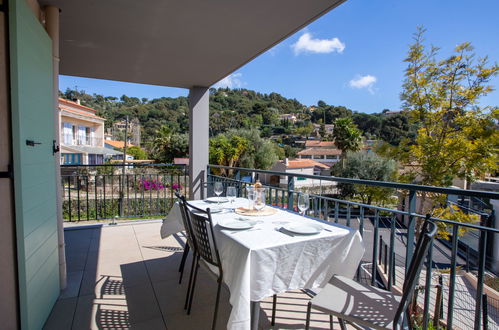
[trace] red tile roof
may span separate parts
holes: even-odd
[[[59,98],[59,109],[62,110],[72,113],[96,119],[106,120],[104,118],[100,117],[95,114],[96,110],[76,103],[77,102],[70,101],[65,99]]]
[[[308,147],[323,147],[336,148],[334,141],[326,141],[312,140],[308,140],[305,142],[305,146]]]
[[[95,109],[88,107],[84,106],[73,101],[67,100],[68,99],[59,98],[59,104],[64,103],[62,104],[70,105],[68,106],[79,108],[83,110],[90,111],[95,113],[96,111]]]
[[[325,169],[329,169],[330,167],[326,165],[311,159],[296,159],[294,160],[288,160],[288,164],[287,167],[290,168],[295,168],[312,167],[316,167],[314,166],[320,167]],[[285,161],[282,162],[285,163]]]
[[[122,149],[124,148],[124,141],[108,140],[104,140],[105,144],[111,145],[112,147]],[[131,147],[135,145],[129,144],[127,144],[127,147]]]
[[[340,149],[320,148],[308,148],[298,152],[297,155],[308,155],[312,156],[319,155],[341,155],[341,151]]]

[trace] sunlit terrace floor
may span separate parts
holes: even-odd
[[[185,278],[182,285],[178,284],[178,268],[182,254],[184,241],[181,236],[175,236],[162,240],[159,235],[161,221],[124,225],[67,229],[65,233],[68,276],[68,287],[62,294],[54,307],[44,329],[171,329],[209,329],[211,325],[216,289],[216,281],[204,271],[200,272],[196,294],[191,315],[187,316],[183,309],[187,281]],[[260,329],[303,329],[308,296],[300,292],[290,292],[279,296],[275,328],[270,326],[271,298],[261,304]],[[218,328],[225,329],[231,308],[228,301],[229,293],[226,288],[222,293],[218,324]],[[329,317],[314,310],[311,326],[316,329],[329,329]],[[340,328],[335,318],[334,328]]]

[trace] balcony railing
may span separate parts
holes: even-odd
[[[186,195],[188,191],[188,182],[186,166],[169,164],[140,164],[126,165],[124,171],[122,164],[105,165],[61,165],[62,204],[64,220],[69,222],[121,218],[148,218],[162,216],[168,213],[174,201],[174,192],[177,188]]]
[[[96,146],[101,146],[102,144],[103,139],[102,138],[87,136],[76,136],[76,137],[71,134],[67,135],[63,134],[61,138],[61,142],[66,145],[75,145]]]
[[[246,186],[260,179],[268,189],[267,204],[297,212],[297,195],[305,191],[310,194],[310,209],[306,212],[309,216],[351,227],[359,230],[364,239],[366,252],[356,277],[389,290],[400,291],[406,270],[415,248],[417,220],[429,217],[438,224],[447,238],[435,239],[429,250],[425,267],[421,274],[412,315],[419,327],[426,330],[431,324],[435,328],[439,325],[447,328],[478,329],[490,327],[495,329],[499,324],[499,301],[497,292],[485,285],[485,281],[497,285],[498,256],[493,250],[498,238],[499,230],[495,228],[495,215],[488,201],[499,199],[498,193],[364,180],[334,177],[298,174],[211,165],[207,166],[207,183],[208,195],[212,195],[213,183],[218,182],[238,188],[239,196],[246,196]],[[466,212],[474,212],[480,219],[479,223],[463,223],[416,213],[418,198],[423,192],[435,196],[457,196],[457,200],[470,199],[479,199],[490,208],[483,207],[480,211],[462,209]],[[365,186],[390,188],[401,202],[388,206],[375,205],[337,198],[335,186],[339,183]],[[295,186],[295,180],[311,179],[313,186]],[[281,184],[282,177],[286,177],[286,185]],[[280,180],[270,180],[276,175]],[[275,182],[276,186],[265,183]]]

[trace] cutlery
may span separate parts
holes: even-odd
[[[282,227],[280,228],[276,228],[276,232],[277,231],[281,233],[292,237],[296,236],[291,233],[287,231],[283,228]]]

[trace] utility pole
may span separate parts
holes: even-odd
[[[123,151],[122,176],[120,194],[120,217],[123,217],[124,213],[123,211],[124,201],[124,191],[126,175],[126,157],[127,143],[128,125],[129,121],[128,116],[126,116],[125,123],[124,145]]]

